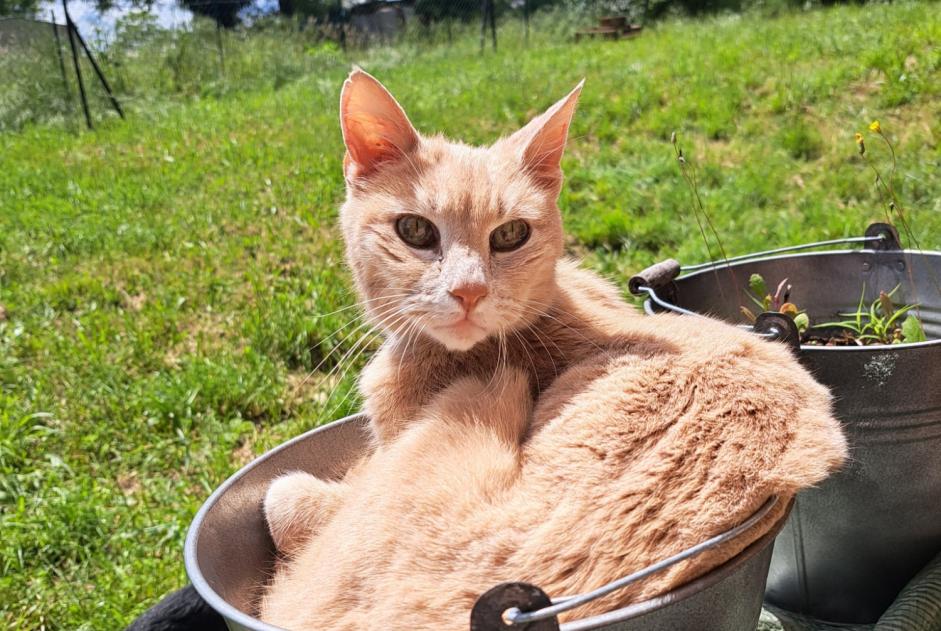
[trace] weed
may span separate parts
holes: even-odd
[[[846,319],[813,325],[814,329],[837,328],[853,334],[851,340],[861,345],[878,344],[892,344],[909,343],[925,341],[926,337],[921,322],[911,311],[917,305],[895,306],[891,297],[898,291],[898,286],[890,292],[880,292],[879,297],[866,308],[865,301],[865,286],[856,310],[852,312],[838,314]]]

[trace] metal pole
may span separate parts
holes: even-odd
[[[225,76],[225,63],[223,43],[222,34],[222,28],[217,21],[217,45],[219,56],[221,72],[223,79]]]
[[[493,0],[488,0],[489,13],[491,33],[492,43],[492,47],[495,52],[497,45],[497,41],[494,4]]]
[[[72,115],[72,95],[66,72],[64,58],[61,47],[61,39],[58,30],[58,26],[55,21],[54,11],[50,10],[50,20],[53,30],[60,72],[62,77],[67,106],[68,114]],[[71,128],[71,123],[66,125]],[[65,118],[68,122],[69,117]]]
[[[486,27],[488,0],[482,0],[481,9],[482,13],[480,37],[480,51],[484,53],[485,47]]]
[[[72,23],[74,32],[85,53],[90,61],[97,76],[109,97],[113,107],[122,119],[124,119],[124,114],[122,109],[104,75],[98,64],[74,23]],[[68,21],[72,20],[67,16]]]
[[[528,45],[529,35],[529,0],[523,0],[523,6],[524,28],[524,42]]]
[[[82,77],[77,49],[76,49],[74,33],[75,32],[74,25],[68,12],[67,4],[67,0],[62,0],[70,46],[75,71],[79,88],[79,91],[86,122],[88,129],[93,129],[93,125],[88,105],[87,98]]]

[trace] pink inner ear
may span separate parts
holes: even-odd
[[[400,158],[413,149],[418,140],[418,136],[401,107],[380,83],[363,71],[354,71],[345,84],[341,98],[341,125],[350,160],[346,170],[348,178],[365,175],[375,170],[380,164]]]
[[[540,183],[550,188],[555,189],[561,186],[562,179],[561,162],[571,121],[575,111],[582,84],[581,82],[573,91],[523,128],[518,134],[528,139],[523,154],[523,163],[528,172]]]
[[[561,180],[562,176],[561,167],[561,161],[565,148],[568,125],[566,124],[561,130],[553,130],[553,133],[539,134],[528,147],[524,155],[524,162],[529,172],[538,179],[548,184],[554,184]]]

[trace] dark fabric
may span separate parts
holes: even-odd
[[[170,594],[145,612],[127,627],[127,631],[228,631],[224,620],[201,598],[192,585],[188,586]]]
[[[766,603],[765,608],[777,617],[785,631],[941,631],[941,554],[939,554],[917,575],[909,582],[889,608],[875,624],[850,626],[842,625],[834,626],[794,613],[778,609]]]

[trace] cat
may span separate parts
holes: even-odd
[[[264,500],[265,517],[282,559],[260,601],[258,614],[263,621],[289,630],[466,629],[475,599],[489,588],[504,581],[527,581],[555,596],[580,594],[644,567],[744,521],[774,494],[781,499],[760,523],[735,540],[563,616],[563,620],[601,613],[669,590],[725,562],[766,532],[782,515],[796,490],[819,482],[843,463],[848,451],[840,424],[831,415],[829,393],[809,376],[786,348],[712,319],[673,315],[643,316],[623,300],[615,285],[563,258],[562,220],[556,201],[562,186],[561,158],[582,85],[515,133],[484,149],[419,134],[392,95],[374,78],[357,68],[343,85],[340,108],[347,199],[339,212],[347,259],[366,314],[388,337],[361,375],[360,386],[375,442],[374,449],[340,481],[321,480],[297,471],[274,480]]]

